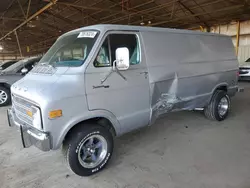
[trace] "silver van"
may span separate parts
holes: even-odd
[[[113,138],[139,128],[152,125],[158,117],[166,113],[182,110],[204,110],[205,116],[213,120],[222,121],[227,117],[230,109],[230,97],[234,96],[237,91],[237,82],[238,64],[233,45],[230,37],[215,34],[173,29],[114,25],[94,25],[71,31],[61,36],[42,58],[37,66],[32,69],[26,76],[11,86],[12,98],[12,106],[8,111],[9,126],[18,126],[20,130],[22,143],[25,148],[34,145],[43,151],[56,150],[62,146],[69,165],[73,172],[81,176],[89,176],[103,169],[110,159],[113,151]]]

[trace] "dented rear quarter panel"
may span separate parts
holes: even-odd
[[[209,35],[186,33],[161,32],[155,33],[145,31],[141,32],[143,40],[149,74],[150,89],[151,97],[151,122],[152,124],[159,115],[172,111],[185,110],[191,110],[204,107],[209,101],[215,89],[220,86],[227,86],[230,95],[234,95],[237,87],[237,79],[236,75],[238,70],[238,66],[237,59],[234,53],[233,45],[230,37],[215,35]]]

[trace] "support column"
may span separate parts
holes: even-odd
[[[239,46],[240,32],[240,21],[238,21],[237,25],[237,29],[236,42],[236,54],[238,58]]]

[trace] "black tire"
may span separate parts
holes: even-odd
[[[94,174],[98,172],[104,168],[108,163],[112,155],[113,151],[113,139],[112,135],[109,130],[99,125],[93,124],[85,124],[85,125],[75,128],[70,134],[67,138],[68,139],[64,142],[63,149],[63,153],[65,154],[66,160],[71,170],[76,174],[80,176],[89,176]],[[79,162],[78,154],[80,151],[80,146],[87,141],[89,137],[93,136],[97,136],[95,135],[99,135],[106,139],[107,145],[107,152],[105,156],[99,165],[98,165],[93,168],[86,168],[82,165],[80,161]]]
[[[221,90],[216,90],[211,99],[210,103],[205,107],[204,112],[205,116],[209,119],[214,120],[221,121],[225,119],[227,117],[230,110],[230,99],[226,92]],[[220,115],[219,110],[219,104],[221,100],[224,96],[225,97],[228,103],[228,108],[225,114],[224,115]]]
[[[5,87],[1,86],[0,87],[0,93],[1,95],[1,91],[6,93],[7,97],[7,100],[4,102],[2,104],[0,100],[0,107],[9,105],[11,101],[11,97],[10,90]]]

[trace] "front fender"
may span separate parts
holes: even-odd
[[[16,75],[12,74],[14,75],[0,75],[0,83],[4,83],[9,85],[10,87],[12,85],[19,80],[23,78],[23,76],[21,75]]]
[[[61,131],[59,135],[58,136],[57,140],[54,141],[52,148],[54,150],[59,149],[65,137],[69,131],[70,130],[76,125],[81,122],[86,121],[93,118],[102,117],[108,119],[112,124],[115,130],[117,136],[119,136],[121,133],[120,123],[119,122],[115,116],[115,115],[108,111],[104,110],[92,110],[94,111],[89,111],[82,116],[75,117],[74,119],[71,119]]]
[[[10,86],[8,87],[10,88],[12,84],[11,83],[10,84],[8,80],[4,79],[0,79],[0,86],[2,84]]]

